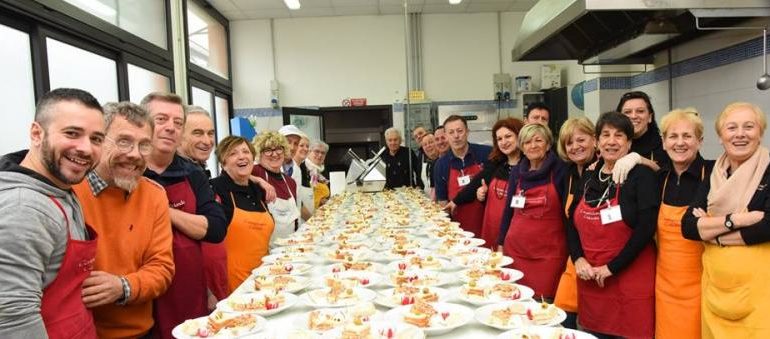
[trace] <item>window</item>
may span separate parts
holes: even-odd
[[[127,65],[127,70],[130,101],[136,103],[140,102],[144,96],[152,92],[159,91],[166,92],[170,91],[170,79],[166,76],[153,72],[129,63]]]
[[[211,114],[212,121],[215,122],[215,129],[216,127],[216,118],[217,116],[213,109],[212,104],[213,94],[203,89],[193,86],[192,87],[192,104],[200,107],[204,109]],[[212,176],[219,174],[218,166],[214,152],[212,152],[207,162],[207,168],[211,170]],[[217,143],[219,139],[215,139],[215,144]]]
[[[190,62],[226,79],[229,79],[228,52],[227,32],[222,24],[209,14],[207,13],[205,9],[193,1],[187,1],[187,26]]]
[[[29,136],[27,132],[34,118],[35,102],[30,43],[30,39],[28,34],[0,24],[0,46],[4,46],[0,50],[0,72],[4,81],[0,81],[0,100],[3,104],[3,122],[0,126],[0,135],[3,135],[3,141],[0,145],[0,154],[4,154],[29,147]]]
[[[102,103],[119,101],[117,73],[117,66],[116,61],[50,38],[46,38],[48,58],[50,89],[65,87],[78,88],[89,92]]]
[[[230,135],[229,103],[227,99],[217,96],[216,95],[215,100],[216,117],[217,141],[220,141],[226,137]]]
[[[107,22],[133,34],[163,49],[167,49],[166,8],[166,1],[154,0],[133,0],[129,1],[113,0],[64,0],[67,2]]]

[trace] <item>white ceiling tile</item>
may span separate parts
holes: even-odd
[[[352,15],[350,16],[358,15],[375,15],[379,14],[378,8],[375,6],[340,6],[334,8],[334,14],[340,16]]]
[[[505,11],[509,9],[511,5],[507,3],[477,3],[473,2],[468,4],[467,9],[466,7],[467,12],[498,12]]]
[[[519,0],[515,2],[514,2],[509,9],[511,11],[528,11],[534,6],[537,1],[535,0]]]
[[[378,5],[378,0],[331,0],[332,6],[335,7],[354,7],[352,6],[359,7],[370,6],[376,9]]]
[[[462,4],[456,5],[451,5],[447,3],[447,4],[438,5],[438,4],[425,5],[423,9],[423,13],[429,14],[444,13],[461,13],[466,11],[466,6]]]
[[[403,8],[400,6],[380,6],[379,9],[379,13],[383,15],[399,14],[403,14]]]
[[[282,0],[232,0],[232,1],[238,9],[245,11],[250,11],[266,9],[286,9],[286,6]]]
[[[328,8],[332,7],[332,1],[330,0],[300,0],[301,8],[300,10],[306,8]]]
[[[331,7],[319,8],[311,8],[303,7],[298,10],[290,11],[290,16],[295,18],[298,17],[314,17],[329,16],[333,16],[334,12]]]
[[[237,20],[246,19],[244,12],[240,11],[221,11],[219,12],[229,20],[234,21],[232,20]]]
[[[246,19],[259,19],[280,18],[286,18],[290,17],[289,10],[287,9],[268,9],[270,10],[248,11],[244,11],[243,13]]]
[[[226,12],[231,12],[238,11],[238,7],[237,9],[234,4],[229,0],[209,0],[209,2],[215,9],[221,13]]]
[[[403,6],[403,0],[379,0],[379,5],[382,6]],[[409,0],[408,3],[410,6],[413,5],[423,5],[425,2],[425,0]]]

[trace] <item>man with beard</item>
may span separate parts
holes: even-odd
[[[94,228],[100,236],[93,271],[83,284],[83,300],[86,306],[94,310],[94,319],[98,335],[102,338],[140,338],[148,335],[154,323],[152,316],[152,301],[165,292],[174,274],[174,264],[172,256],[172,235],[168,204],[164,188],[155,182],[142,176],[146,167],[145,157],[152,151],[152,139],[153,123],[144,109],[130,102],[105,104],[106,141],[101,159],[94,170],[86,176],[87,180],[72,187],[82,203],[86,222]]]
[[[142,101],[143,108],[147,110],[153,120],[154,126],[152,152],[146,157],[147,167],[144,175],[162,185],[165,189],[170,208],[169,213],[172,225],[172,243],[175,273],[167,292],[156,300],[154,312],[157,334],[162,338],[171,338],[171,330],[186,319],[196,318],[208,314],[206,284],[204,276],[201,242],[220,243],[226,235],[227,222],[222,207],[214,199],[214,194],[205,175],[200,168],[176,154],[185,124],[185,114],[181,97],[174,94],[154,92],[146,96]]]
[[[199,106],[185,106],[186,118],[181,144],[178,149],[178,153],[201,167],[208,177],[211,178],[211,172],[207,167],[207,162],[214,147],[215,143],[215,130],[213,122],[209,113]]]
[[[71,190],[71,186],[80,182],[99,160],[104,136],[104,124],[101,106],[93,96],[82,90],[60,88],[43,95],[36,108],[35,117],[30,129],[30,149],[6,155],[0,161],[0,234],[0,306],[0,338],[97,338],[91,311],[87,309],[81,296],[82,286],[92,268],[96,250],[96,235],[85,226],[80,204]]]

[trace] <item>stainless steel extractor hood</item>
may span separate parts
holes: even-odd
[[[512,52],[512,61],[557,60],[576,60],[584,64],[651,63],[654,53],[707,33],[696,29],[692,9],[715,10],[727,14],[722,17],[711,16],[700,20],[703,25],[732,26],[743,22],[749,17],[770,15],[770,0],[733,0],[729,1],[699,0],[539,0],[525,16]]]

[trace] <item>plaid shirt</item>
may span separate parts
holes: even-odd
[[[86,178],[88,181],[90,189],[94,196],[97,196],[104,190],[108,187],[108,183],[104,180],[97,174],[94,169],[87,174]]]

